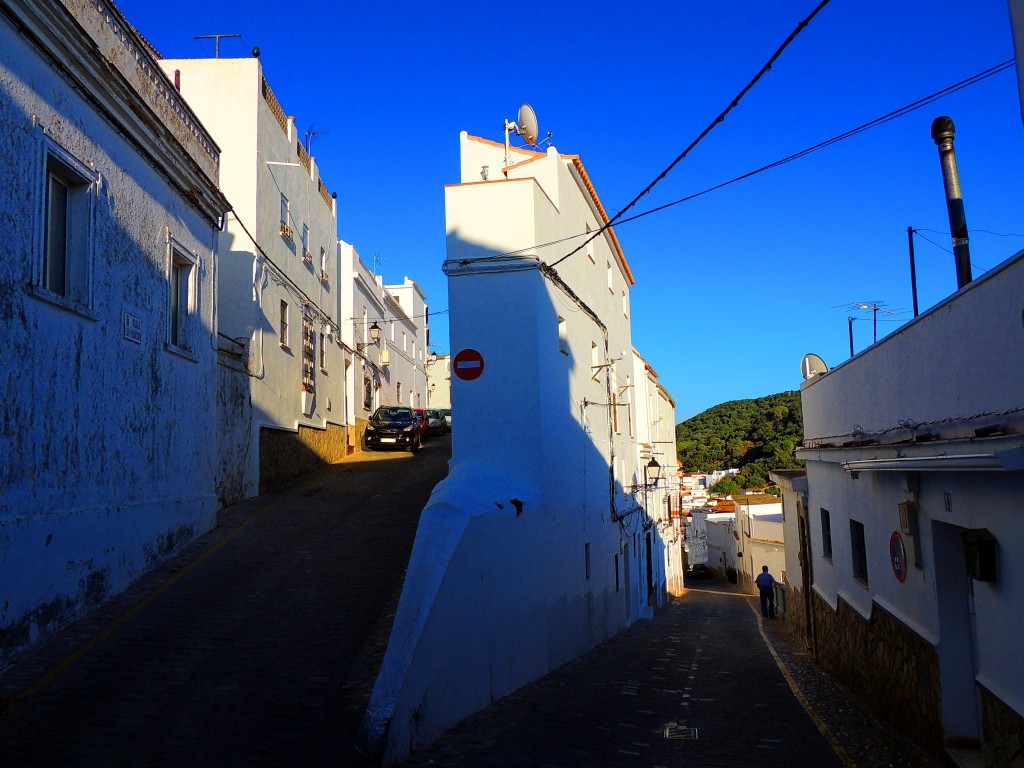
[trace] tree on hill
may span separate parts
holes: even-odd
[[[761,488],[768,483],[770,470],[802,468],[803,463],[794,458],[793,453],[803,437],[802,410],[798,391],[790,391],[754,399],[738,400],[720,404],[676,426],[676,442],[681,465],[686,472],[704,472],[734,468],[741,470],[734,481],[742,488]]]

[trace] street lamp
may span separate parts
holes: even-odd
[[[357,352],[363,352],[365,348],[372,345],[376,345],[379,343],[381,336],[381,329],[376,321],[369,327],[370,342],[357,342]]]

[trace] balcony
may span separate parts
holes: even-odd
[[[325,286],[329,284],[329,279],[328,274],[325,270],[321,270],[320,276],[320,280]]]
[[[310,265],[312,264],[312,256],[309,251],[304,249],[302,257],[305,264]]]
[[[287,223],[282,221],[280,224],[280,230],[281,236],[289,241],[293,241],[293,230]]]

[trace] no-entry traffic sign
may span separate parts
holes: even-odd
[[[472,349],[464,349],[456,354],[452,364],[452,368],[455,374],[461,379],[469,381],[477,379],[482,375],[484,368],[484,359],[479,351]]]

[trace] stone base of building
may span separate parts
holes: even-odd
[[[324,465],[338,462],[349,453],[348,426],[328,424],[326,429],[318,429],[299,425],[298,433],[269,427],[261,427],[259,444],[260,464],[259,493],[266,493]]]
[[[1024,768],[1024,719],[984,687],[979,686],[982,715],[982,729],[984,744],[984,768]]]
[[[835,611],[814,593],[810,602],[812,650],[817,662],[893,726],[908,736],[927,752],[942,760],[944,752],[939,667],[938,655],[934,647],[881,607],[874,603],[871,617],[867,620],[840,598]],[[793,603],[804,603],[794,595]]]

